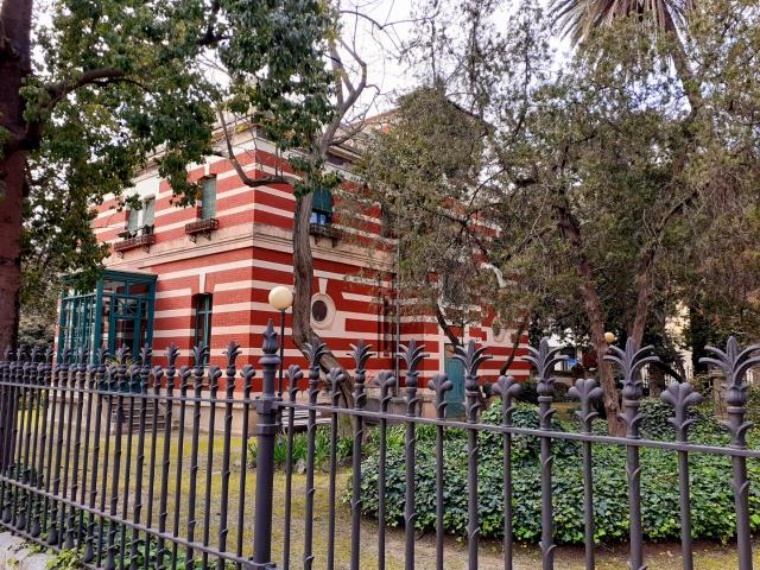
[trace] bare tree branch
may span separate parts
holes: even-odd
[[[222,110],[218,110],[219,119],[222,126],[228,154],[225,158],[229,159],[240,179],[248,186],[254,188],[278,183],[287,184],[294,184],[298,179],[294,177],[288,177],[281,175],[276,175],[260,178],[251,178],[245,171],[235,155],[231,140],[231,134]]]

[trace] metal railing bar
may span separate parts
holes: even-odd
[[[362,444],[364,436],[363,418],[355,415],[353,424],[352,469],[351,526],[351,543],[350,570],[360,570],[361,552],[361,524],[362,506],[361,489],[362,467]],[[366,376],[366,362],[371,358],[370,347],[363,342],[359,342],[357,346],[352,346],[354,359],[356,367],[354,377],[354,407],[358,410],[363,409],[366,404],[366,392],[365,388]],[[295,411],[291,409],[291,417]]]
[[[105,513],[106,499],[108,495],[108,481],[109,465],[111,441],[111,437],[106,437],[101,486],[100,491],[100,510]],[[114,397],[110,393],[107,397],[106,434],[110,436],[112,428],[114,409]],[[100,566],[103,558],[103,547],[102,540],[98,540],[97,560],[95,565]],[[100,517],[100,526],[99,535],[101,535],[105,527],[105,516]]]
[[[164,443],[162,451],[161,468],[161,481],[158,520],[158,530],[160,534],[165,533],[168,519],[168,504],[169,476],[171,468],[171,444],[173,413],[173,406],[167,406],[166,410],[164,432]],[[171,345],[167,350],[168,367],[166,369],[166,380],[167,390],[170,395],[173,391],[176,372],[175,361],[178,353],[175,345]],[[157,542],[157,570],[165,570],[164,561],[166,550],[166,541],[160,537]]]
[[[141,520],[143,506],[142,502],[143,482],[143,478],[145,458],[145,438],[147,413],[146,400],[141,398],[140,404],[137,452],[137,461],[135,473],[135,495],[133,511],[133,520],[135,524],[139,524]],[[132,535],[130,562],[130,566],[131,570],[137,570],[137,557],[140,538],[140,534],[138,529],[134,529]],[[140,386],[142,391],[148,391],[148,376],[150,369],[148,365],[144,364],[140,371]],[[148,349],[143,350],[142,363],[149,362],[149,357],[146,359]],[[145,546],[145,553],[149,552],[149,542],[146,535]],[[152,483],[148,488],[152,490]],[[152,505],[152,496],[149,503]]]
[[[219,556],[229,561],[247,564],[251,561],[246,558],[238,556],[229,552],[222,552],[211,546],[205,546],[201,543],[197,542],[193,542],[181,537],[176,537],[169,533],[159,531],[155,528],[146,526],[145,524],[137,523],[128,519],[122,519],[118,517],[111,518],[108,512],[101,511],[100,509],[94,509],[70,499],[63,499],[58,496],[58,500],[66,506],[71,506],[96,516],[103,516],[108,518],[118,524],[150,534],[156,538],[161,538],[168,541],[175,542],[180,546],[192,549],[195,551],[205,552],[211,556]],[[32,486],[15,480],[4,475],[0,475],[0,479],[11,485],[24,490],[35,490]],[[51,493],[43,492],[42,494],[55,498]]]
[[[282,561],[284,570],[290,570],[292,521],[292,493],[293,471],[293,457],[295,410],[291,407],[288,414],[287,429],[287,453],[285,469],[285,494],[284,517],[283,556]],[[288,381],[288,388],[287,393],[290,400],[294,403],[298,390],[298,381],[303,378],[303,374],[298,367],[293,366],[289,368],[287,375]]]
[[[311,570],[314,558],[313,553],[314,496],[316,491],[314,480],[315,463],[316,410],[309,410],[307,430],[307,447],[305,520],[304,527],[304,543],[303,562],[305,570]],[[312,347],[309,372],[309,400],[312,405],[316,405],[320,382],[320,361],[323,354],[324,344]]]
[[[123,489],[122,512],[122,519],[126,520],[128,517],[130,499],[132,495],[129,486],[131,481],[133,441],[133,425],[135,414],[135,404],[134,391],[136,383],[134,378],[137,377],[139,383],[139,366],[133,365],[130,369],[130,374],[128,388],[130,392],[128,399],[129,403],[129,408],[128,415],[125,421],[128,422],[127,427],[127,439]],[[119,554],[119,558],[120,562],[119,567],[123,569],[126,553],[127,541],[125,540],[126,530],[122,526]],[[141,480],[136,482],[136,484],[142,484]]]
[[[185,430],[180,428],[178,436],[178,445],[175,480],[173,532],[173,537],[179,537],[183,474],[182,470],[183,460]],[[191,372],[189,368],[183,367],[180,371],[180,393],[185,396],[189,387],[189,379]],[[178,549],[179,543],[176,541],[172,541],[172,570],[176,570]],[[186,405],[185,401],[180,401],[180,410],[179,423],[184,429],[186,413]]]
[[[378,534],[378,570],[385,570],[386,566],[386,490],[387,464],[387,437],[388,425],[386,417],[388,407],[393,396],[393,390],[397,385],[397,379],[388,372],[379,374],[376,383],[380,386],[381,394],[380,406],[381,410],[379,432],[380,430],[378,480],[378,519],[379,523]],[[356,416],[364,416],[357,412]]]
[[[76,419],[74,451],[73,456],[73,470],[71,490],[71,496],[73,500],[76,500],[79,490],[80,477],[79,472],[82,442],[81,441],[82,418],[84,407],[84,401],[87,364],[83,364],[88,359],[84,353],[79,359],[82,364],[78,365],[75,376],[75,380],[76,384],[80,389],[76,404],[77,410]],[[81,533],[81,525],[78,525],[76,519],[82,517],[77,517],[77,512],[72,508],[69,514],[67,540],[66,544],[72,547],[78,540]],[[83,478],[83,484],[86,480],[86,472]]]
[[[214,457],[215,428],[216,414],[216,403],[212,403],[209,411],[208,424],[206,470],[204,505],[203,512],[203,545],[207,547],[210,543],[210,526],[211,504],[212,480]],[[217,367],[213,367],[210,371],[210,391],[212,398],[216,395],[218,388],[218,380],[221,375],[221,370]],[[202,568],[208,568],[208,556],[205,552],[202,557]]]
[[[243,419],[241,443],[241,461],[244,466],[247,459],[249,428],[250,397],[252,390],[252,382],[256,371],[249,364],[242,368],[241,374],[243,381],[244,400],[243,409]],[[246,469],[241,469],[240,474],[237,521],[237,528],[236,553],[238,557],[242,557],[243,549],[243,532],[245,516],[247,471]]]
[[[219,551],[227,551],[227,537],[229,532],[228,519],[229,486],[231,473],[230,464],[233,411],[231,404],[225,404],[224,411],[224,442],[222,464],[221,504],[219,518],[218,547]],[[228,345],[227,353],[228,363],[225,382],[225,392],[228,400],[232,395],[235,388],[235,380],[236,370],[234,364],[237,357],[240,353],[238,344],[233,342]],[[220,558],[217,562],[217,570],[224,570],[224,561]],[[241,460],[241,470],[245,470],[245,454]]]
[[[97,488],[97,481],[100,452],[100,436],[102,420],[102,407],[103,398],[97,395],[97,400],[95,420],[95,433],[92,454],[93,455],[90,487],[89,496],[89,508],[95,508],[98,493]],[[95,517],[91,515],[88,527],[87,538],[85,550],[83,557],[83,562],[90,562],[95,558],[94,543],[94,537],[97,526]],[[99,381],[101,377],[95,376],[95,382]],[[101,489],[101,494],[105,493],[105,489]],[[81,503],[84,504],[84,499]]]
[[[338,413],[333,413],[330,419],[329,471],[328,478],[328,498],[329,510],[327,534],[327,570],[334,570],[335,564],[336,500],[337,451],[338,431]],[[340,384],[344,379],[343,373],[336,369],[330,370],[330,382],[331,386],[330,390],[333,407],[338,407],[340,398]]]
[[[513,435],[525,435],[539,438],[549,436],[554,439],[558,439],[623,446],[633,446],[642,448],[653,448],[677,451],[694,451],[714,455],[760,459],[760,450],[745,449],[688,443],[644,439],[632,440],[622,437],[599,435],[594,434],[590,435],[575,432],[547,431],[539,429],[477,423],[476,428],[480,431],[484,431],[496,433],[509,433]],[[430,425],[439,425],[466,430],[472,427],[471,424],[457,420],[439,420],[435,418],[421,417],[409,418],[404,415],[392,413],[383,414],[379,412],[341,408],[335,408],[329,405],[321,404],[314,404],[278,402],[277,406],[283,408],[293,407],[297,410],[321,412],[325,414],[333,413],[337,409],[342,415],[359,416],[367,418],[385,419],[390,424],[402,424],[406,422]]]
[[[197,522],[196,517],[196,506],[197,478],[199,470],[199,443],[201,412],[200,401],[195,401],[193,408],[193,421],[191,435],[191,451],[188,508],[187,529],[187,534],[189,542],[195,542],[195,530]],[[201,392],[204,372],[203,364],[205,360],[203,350],[206,347],[201,347],[201,353],[195,352],[196,366],[194,373],[194,388],[195,396],[199,397]],[[194,552],[192,548],[188,548],[186,552],[186,564],[193,568]]]
[[[87,404],[85,413],[85,434],[84,451],[82,457],[83,466],[81,475],[82,483],[81,488],[80,503],[85,504],[88,496],[88,476],[90,469],[90,448],[92,428],[92,422],[93,398],[92,389],[96,385],[95,366],[89,367],[89,373],[85,378],[82,385],[88,389]],[[83,531],[85,527],[84,513],[80,510],[79,517],[77,543],[81,544],[84,536]]]
[[[151,430],[150,453],[149,465],[148,504],[146,518],[147,526],[153,526],[155,488],[156,484],[155,480],[157,463],[157,444],[159,413],[158,415],[159,402],[154,402],[151,417]],[[153,383],[154,393],[158,393],[160,389],[163,373],[162,369],[156,368],[154,371],[154,379]],[[150,553],[151,547],[151,539],[150,535],[146,535],[145,540],[145,551]],[[144,569],[149,570],[149,557],[144,555]],[[147,382],[145,388],[147,391]]]

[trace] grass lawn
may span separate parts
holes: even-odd
[[[242,441],[233,437],[232,445],[229,505],[230,530],[227,547],[233,550],[241,532],[244,546],[243,556],[250,556],[253,537],[255,482],[256,470],[247,470],[243,496],[245,519],[242,529],[237,527],[237,511],[240,503],[241,459]],[[315,474],[314,568],[325,568],[328,542],[329,492],[329,474],[322,467]],[[351,510],[340,498],[350,483],[350,469],[342,468],[335,477],[337,487],[335,556],[336,568],[348,568],[351,543]],[[180,520],[180,534],[186,534],[188,519],[189,467],[191,463],[191,440],[186,436],[183,447],[183,473],[182,488],[175,490],[176,458],[179,451],[176,434],[172,437],[170,478],[169,513],[173,512],[179,496]],[[294,473],[292,501],[291,567],[300,567],[303,555],[306,494],[306,475]],[[695,545],[696,567],[705,570],[721,570],[737,567],[734,546],[702,542]],[[214,546],[219,531],[222,481],[221,461],[223,445],[221,438],[215,437],[211,477],[209,535]],[[279,567],[283,566],[283,552],[286,478],[284,471],[277,471],[275,479],[273,556]],[[195,534],[197,540],[202,540],[204,528],[203,514],[205,506],[208,440],[204,434],[199,443],[199,468],[196,481],[198,518]],[[647,546],[647,562],[649,570],[669,570],[680,567],[680,546],[676,544],[660,544]],[[362,519],[361,541],[362,549],[361,568],[376,568],[378,560],[377,523],[370,519]],[[399,528],[389,528],[387,533],[386,564],[389,570],[403,569],[404,565],[404,531]],[[597,552],[597,568],[603,570],[625,568],[627,556],[625,545],[614,547],[600,547]],[[467,569],[467,546],[465,541],[449,536],[446,541],[446,569],[451,570]],[[435,568],[435,535],[428,533],[418,537],[416,548],[416,567],[422,570]],[[585,568],[582,547],[559,547],[555,557],[557,570],[579,570]],[[483,540],[480,551],[480,568],[485,570],[504,568],[500,541]],[[537,546],[519,544],[516,548],[515,568],[528,570],[539,569],[541,565]],[[143,489],[143,521],[147,508],[147,470]],[[158,462],[161,458],[162,438],[157,436]],[[154,513],[158,513],[158,493],[154,492]],[[760,565],[760,541],[756,549],[755,562]],[[154,489],[160,488],[160,473],[156,474]],[[136,455],[136,440],[133,441],[132,461]],[[119,493],[123,494],[124,479],[119,484]]]
[[[222,461],[224,443],[220,434],[199,436],[195,481],[196,496],[194,533],[196,541],[203,542],[207,533],[210,546],[217,546],[221,520],[223,474]],[[243,545],[242,556],[248,557],[252,555],[255,485],[256,470],[246,469],[241,438],[231,438],[228,503],[229,507],[227,549],[233,553],[240,538]],[[131,520],[138,484],[135,477],[138,453],[138,435],[134,433],[129,447],[126,433],[123,437],[123,451],[119,480],[113,478],[114,440],[110,441],[108,478],[101,477],[105,458],[105,437],[100,443],[96,507],[105,499],[106,511],[110,508],[114,490],[117,496],[117,513]],[[191,519],[189,500],[192,477],[192,437],[185,433],[183,444],[179,445],[179,433],[174,431],[169,442],[168,510],[167,531],[174,531],[174,511],[179,509],[179,535],[187,538]],[[156,464],[151,487],[149,465],[153,438],[148,432],[144,446],[145,464],[141,486],[142,500],[141,522],[148,523],[149,503],[153,505],[150,524],[158,525],[164,442],[163,433],[155,436]],[[328,548],[328,519],[330,510],[329,475],[323,466],[315,475],[314,568],[325,568]],[[350,470],[342,467],[336,475],[337,499],[336,505],[335,568],[348,568],[351,543],[351,510],[341,499],[350,481]],[[302,566],[306,497],[306,478],[304,474],[294,474],[292,500],[291,567],[297,568]],[[723,570],[737,567],[735,546],[701,542],[695,546],[696,567],[705,570]],[[283,551],[286,484],[285,472],[281,470],[275,474],[273,557],[279,569],[283,567]],[[648,545],[646,562],[650,570],[668,570],[681,567],[679,544]],[[377,568],[378,534],[376,521],[363,518],[361,534],[361,568]],[[389,528],[386,537],[386,566],[389,570],[402,569],[404,565],[404,529]],[[602,570],[626,568],[627,553],[624,544],[616,547],[600,547],[597,552],[597,568]],[[435,569],[435,536],[429,533],[418,536],[416,544],[416,569]],[[464,540],[446,537],[446,570],[467,568],[467,546]],[[480,549],[480,568],[486,570],[504,568],[500,541],[483,540]],[[585,569],[582,547],[559,547],[555,557],[557,570]],[[516,545],[515,568],[529,570],[541,568],[540,553],[535,545]],[[77,471],[78,496],[83,492],[88,502],[93,458],[90,453],[86,471],[82,460]],[[760,566],[760,540],[756,546],[755,563]],[[242,526],[236,523],[240,505],[244,513]],[[203,518],[207,501],[210,514],[207,521]],[[209,446],[213,446],[212,461],[208,462]],[[177,487],[178,466],[181,481]],[[129,479],[126,471],[129,454]],[[246,476],[241,487],[242,472]]]

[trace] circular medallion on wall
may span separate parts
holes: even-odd
[[[331,326],[335,318],[336,310],[333,300],[326,294],[319,293],[312,296],[311,309],[311,323],[314,328],[321,329],[326,329]]]

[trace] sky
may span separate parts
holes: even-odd
[[[413,39],[421,26],[419,17],[423,10],[421,0],[342,0],[341,7],[343,13],[342,20],[344,35],[356,44],[356,50],[368,64],[368,80],[378,88],[364,97],[360,106],[371,107],[370,116],[391,109],[398,96],[420,84],[420,69],[410,68],[410,64],[399,60],[400,50]],[[520,3],[516,0],[502,0],[499,7],[491,17],[494,24],[503,30],[510,13]],[[555,36],[551,41],[551,46],[557,55],[556,65],[560,65],[569,55],[571,48],[568,41]],[[385,27],[381,30],[364,18],[354,16],[351,12],[360,12]],[[536,0],[542,8],[547,9],[551,0]],[[447,34],[456,37],[456,30],[446,30]],[[380,96],[373,97],[378,91]],[[448,0],[452,4],[457,0]]]

